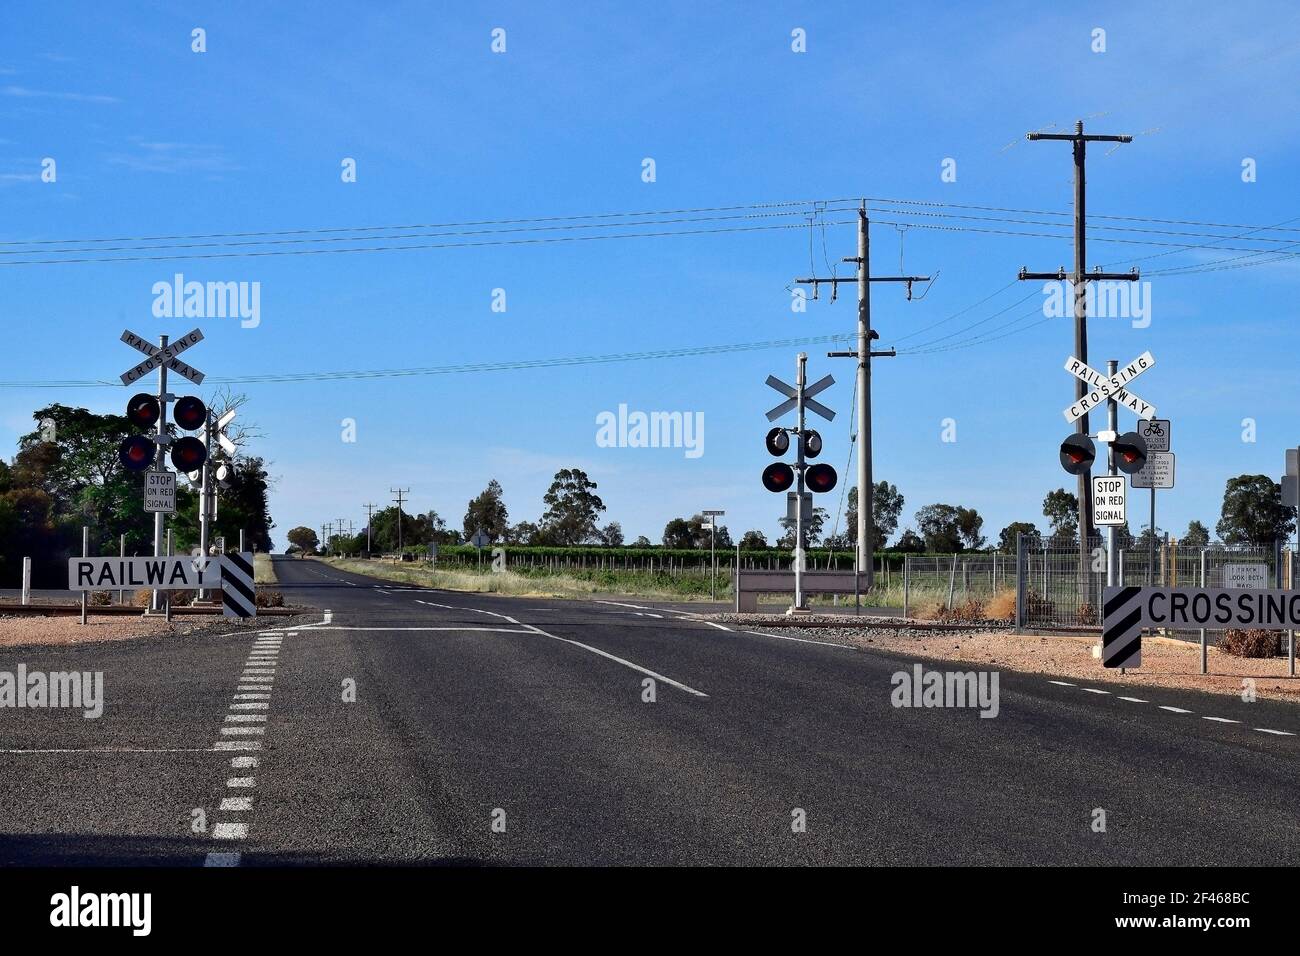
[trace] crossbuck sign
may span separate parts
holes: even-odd
[[[1113,376],[1103,375],[1075,357],[1068,357],[1064,367],[1066,371],[1089,386],[1090,391],[1062,411],[1068,422],[1073,423],[1087,413],[1105,405],[1111,399],[1128,408],[1141,418],[1151,420],[1156,414],[1155,406],[1143,400],[1127,389],[1127,385],[1156,363],[1150,351],[1146,351],[1129,363],[1119,367]]]

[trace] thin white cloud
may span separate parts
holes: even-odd
[[[0,94],[10,97],[21,98],[36,98],[57,99],[69,101],[91,103],[116,103],[120,102],[116,97],[100,94],[87,94],[72,92],[38,90],[16,85],[8,85],[0,89]]]
[[[132,152],[117,152],[106,157],[107,162],[139,172],[154,173],[222,173],[235,170],[239,168],[226,154],[221,146],[167,142],[154,142],[136,141]]]

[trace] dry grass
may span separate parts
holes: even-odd
[[[1001,590],[989,600],[985,608],[985,615],[987,620],[1014,621],[1016,606],[1016,593],[1013,589]]]

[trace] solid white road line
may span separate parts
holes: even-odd
[[[698,697],[707,698],[707,694],[649,669],[595,647],[578,641],[548,633],[533,625],[525,624],[524,627],[537,634],[573,645],[618,663]]]
[[[731,629],[724,626],[718,623],[714,622],[707,621],[703,622],[715,628],[725,631],[730,632]]]
[[[639,610],[656,610],[655,608],[627,603],[599,600],[592,603],[627,608],[631,608]]]
[[[506,633],[532,633],[528,631],[505,628],[463,626],[449,627],[386,627],[380,626],[368,627],[335,626],[318,629],[325,630],[353,631],[362,632],[386,631],[395,632],[439,632],[462,631]]]

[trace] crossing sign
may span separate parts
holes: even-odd
[[[161,348],[129,330],[123,332],[120,340],[145,355],[147,360],[121,374],[120,379],[124,385],[129,385],[146,375],[164,366],[169,370],[181,375],[196,385],[201,385],[205,377],[202,372],[181,361],[178,356],[204,339],[202,332],[197,328]]]
[[[766,416],[769,421],[774,421],[796,408],[798,390],[770,374],[765,383],[787,397],[787,401],[781,403],[770,410]],[[834,382],[832,375],[828,374],[815,383],[803,388],[804,406],[828,420],[833,420],[836,413],[819,402],[812,400],[812,396],[818,394],[831,386]]]
[[[1093,476],[1092,486],[1094,521],[1097,526],[1123,526],[1127,524],[1126,503],[1127,484],[1124,475],[1111,476]]]
[[[1125,387],[1140,375],[1155,365],[1155,359],[1147,350],[1128,364],[1119,367],[1113,376],[1101,374],[1073,356],[1067,357],[1064,367],[1066,371],[1089,386],[1090,391],[1062,411],[1068,422],[1073,423],[1089,412],[1103,406],[1111,399],[1128,408],[1141,418],[1151,420],[1156,414],[1155,406],[1143,400]]]

